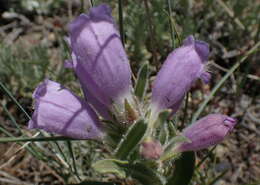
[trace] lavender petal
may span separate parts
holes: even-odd
[[[59,84],[50,80],[46,80],[38,86],[33,95],[35,102],[34,107],[35,109],[32,118],[29,122],[29,128],[31,129],[35,128],[44,130],[48,132],[58,134],[69,137],[73,138],[84,139],[98,139],[102,138],[103,134],[101,126],[97,116],[90,106],[84,101]]]

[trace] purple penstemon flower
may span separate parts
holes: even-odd
[[[171,53],[170,53],[156,77],[152,90],[152,95],[151,108],[152,116],[155,117],[157,116],[159,112],[165,109],[172,109],[174,114],[179,108],[184,98],[186,92],[188,92],[195,81],[200,77],[204,82],[208,83],[210,79],[210,74],[206,70],[205,66],[208,58],[209,53],[209,49],[208,44],[202,41],[195,40],[193,36],[189,36],[189,37],[185,39],[182,46],[176,49]]]
[[[135,98],[132,92],[131,74],[131,70],[128,59],[122,44],[119,34],[112,17],[110,8],[103,4],[90,9],[89,14],[82,14],[70,23],[69,28],[69,37],[68,42],[72,51],[71,56],[72,59],[66,62],[66,67],[72,68],[78,78],[84,93],[84,99],[80,98],[58,83],[50,80],[46,80],[37,87],[33,95],[34,101],[34,112],[32,118],[29,122],[29,128],[33,128],[42,129],[48,132],[79,139],[104,139],[105,131],[98,116],[103,117],[103,119],[125,123],[135,123],[139,116],[147,122],[148,120],[148,130],[144,138],[147,138],[141,144],[141,154],[144,158],[151,159],[158,159],[163,152],[163,147],[160,142],[153,138],[155,123],[160,112],[170,108],[174,114],[178,110],[186,93],[197,79],[200,78],[208,84],[210,76],[205,67],[209,53],[209,48],[206,42],[195,40],[191,35],[185,40],[182,46],[174,50],[167,58],[159,72],[153,85],[151,103],[148,109],[144,110],[137,106],[142,104]],[[178,147],[179,151],[198,150],[221,142],[228,133],[234,128],[235,121],[226,115],[214,114],[203,118],[193,125],[183,131],[183,135],[189,139],[192,143],[185,143]]]
[[[29,122],[29,128],[31,129],[35,128],[42,129],[48,132],[54,133],[73,138],[82,139],[98,139],[102,138],[103,134],[102,127],[94,110],[83,100],[59,84],[50,80],[44,80],[36,89],[33,94],[33,98],[35,99],[34,108],[35,110],[33,114],[32,118]]]
[[[132,87],[131,80],[131,70],[127,56],[121,42],[120,35],[115,25],[115,23],[111,15],[111,9],[106,5],[101,5],[91,9],[89,14],[82,14],[69,24],[69,34],[70,46],[72,50],[72,57],[71,66],[74,70],[81,84],[85,96],[88,102],[93,105],[98,112],[104,117],[109,118],[108,111],[109,113],[114,105],[116,109],[123,109],[125,99],[132,103],[131,92]]]
[[[187,151],[195,151],[199,150],[204,149],[217,144],[223,140],[232,130],[236,124],[238,122],[233,118],[229,117],[225,115],[219,114],[209,114],[186,128],[183,130],[182,135],[186,137],[190,141],[180,144],[176,149],[176,151],[182,152]]]
[[[111,10],[108,6],[104,4],[90,9],[89,14],[82,14],[69,24],[69,43],[72,50],[72,60],[66,61],[65,67],[73,68],[80,82],[85,96],[85,100],[81,99],[66,89],[61,87],[58,83],[47,80],[38,86],[33,96],[35,100],[35,110],[33,114],[33,118],[29,123],[29,128],[36,128],[43,129],[49,132],[58,134],[74,138],[80,138],[87,139],[98,138],[103,135],[100,123],[96,114],[97,111],[104,119],[112,119],[111,113],[122,114],[125,112],[124,107],[126,100],[129,106],[133,103],[131,95],[132,84],[131,83],[131,69],[125,52],[121,42],[120,37],[111,14]],[[93,110],[92,106],[95,108],[96,112]]]

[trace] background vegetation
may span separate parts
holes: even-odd
[[[75,142],[67,141],[25,142],[18,142],[20,136],[34,137],[38,135],[48,136],[48,133],[41,133],[27,130],[27,123],[33,109],[31,95],[38,83],[47,78],[57,81],[69,87],[79,94],[81,94],[77,80],[71,71],[63,68],[63,61],[69,58],[69,52],[64,39],[67,34],[66,25],[76,16],[83,12],[87,12],[93,2],[94,6],[105,2],[111,6],[124,40],[126,49],[135,75],[142,64],[148,61],[151,69],[151,81],[167,56],[174,48],[178,47],[183,39],[190,34],[209,43],[211,48],[210,62],[209,69],[214,77],[207,86],[198,81],[188,95],[181,111],[176,118],[179,128],[197,118],[211,112],[218,112],[230,115],[237,118],[239,122],[230,138],[215,148],[197,153],[197,166],[192,185],[211,185],[215,184],[224,185],[255,185],[260,183],[260,119],[259,115],[260,109],[259,93],[260,69],[259,59],[260,5],[260,0],[123,0],[91,0],[0,0],[0,101],[0,164],[0,184],[61,184],[76,182],[78,178],[89,179],[109,179],[109,176],[100,176],[91,167],[91,162],[103,156],[103,148],[98,148],[95,143],[87,141]],[[7,137],[15,142],[4,142]]]

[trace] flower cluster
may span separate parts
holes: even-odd
[[[105,120],[116,121],[126,124],[130,123],[134,124],[136,120],[141,119],[148,120],[148,130],[152,128],[157,119],[160,112],[166,109],[170,109],[173,114],[178,110],[184,98],[185,94],[191,87],[197,79],[201,79],[207,84],[210,79],[210,75],[206,70],[205,66],[209,55],[209,49],[208,44],[202,41],[195,40],[193,36],[186,38],[181,46],[170,53],[159,72],[153,84],[151,101],[148,110],[143,110],[138,107],[139,103],[133,92],[133,88],[131,80],[131,71],[128,59],[122,44],[118,30],[112,17],[110,8],[106,5],[100,5],[91,9],[89,14],[82,14],[69,24],[69,37],[68,42],[72,51],[71,56],[72,59],[66,62],[65,66],[73,69],[78,78],[84,93],[84,99],[82,99],[70,91],[59,84],[50,80],[46,80],[38,86],[33,95],[35,102],[35,109],[32,119],[29,123],[29,128],[37,128],[50,132],[73,138],[86,139],[103,139],[106,133],[102,123],[99,118],[101,117]],[[233,128],[236,123],[235,120],[227,116],[219,114],[212,114],[203,118],[185,129],[182,133],[190,141],[177,146],[178,151],[199,150],[221,142],[224,138]],[[163,152],[159,141],[150,142],[147,140],[141,144],[141,153],[144,157],[154,159],[159,158]],[[151,136],[148,132],[147,139]],[[158,149],[153,151],[154,147]]]

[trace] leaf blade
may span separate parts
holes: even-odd
[[[175,161],[175,163],[176,167],[175,167],[173,175],[171,176],[166,185],[188,185],[192,178],[194,172],[195,166],[195,153],[193,152],[184,152],[180,158]]]
[[[135,91],[135,95],[141,100],[142,100],[145,94],[147,87],[148,83],[149,69],[149,64],[147,63],[145,63],[141,68],[138,74],[137,82],[136,84]]]
[[[119,144],[116,150],[115,154],[116,158],[123,160],[127,158],[129,155],[131,153],[141,140],[146,132],[147,126],[143,120],[140,120],[136,123],[135,123],[131,126],[126,134]]]

